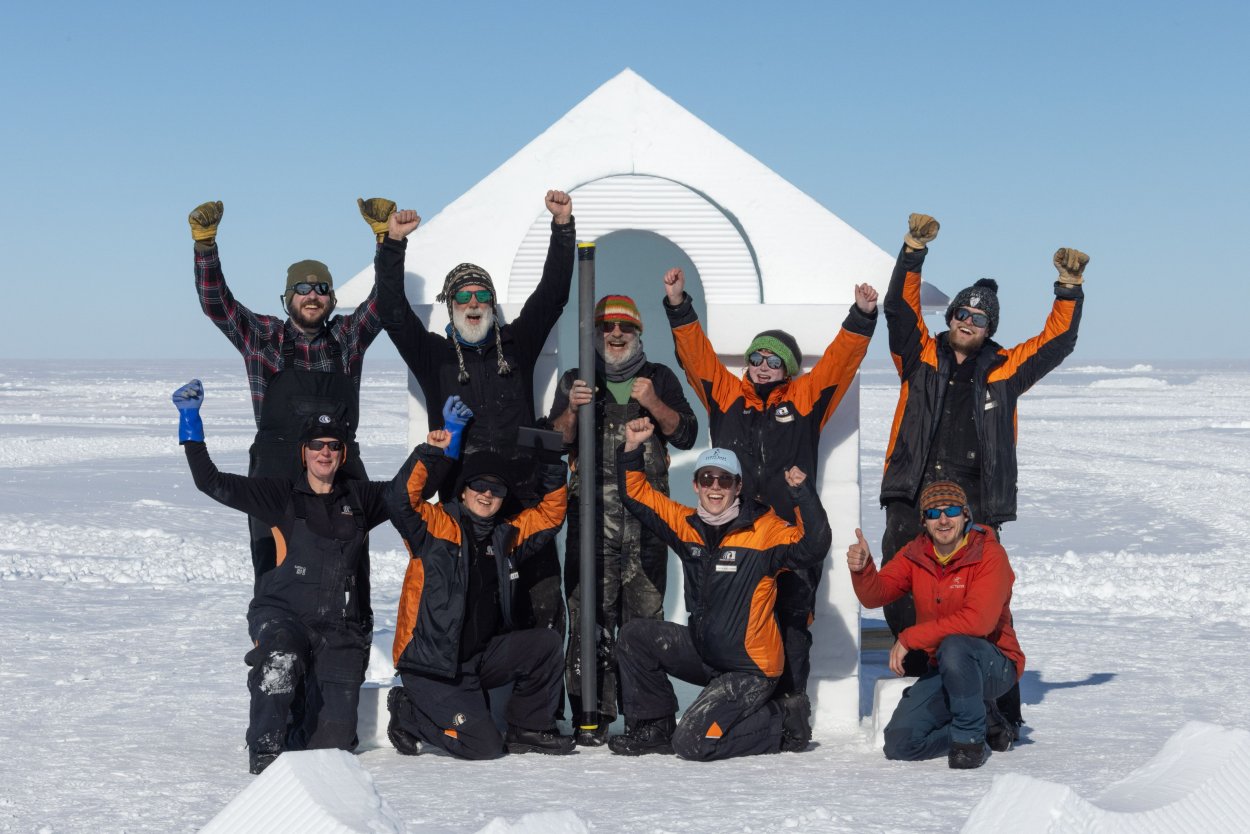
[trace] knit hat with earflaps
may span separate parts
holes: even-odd
[[[743,356],[749,361],[750,354],[761,349],[765,349],[782,358],[787,377],[793,377],[797,375],[801,366],[802,354],[793,336],[782,330],[767,330],[757,334],[746,350]]]
[[[453,302],[455,294],[466,286],[475,285],[483,286],[491,292],[492,298],[490,304],[494,311],[494,328],[498,375],[508,375],[512,370],[503,353],[499,316],[497,306],[498,295],[491,278],[486,270],[474,264],[465,262],[456,266],[446,276],[442,290],[436,297],[436,301],[445,302],[453,330],[451,337],[458,360],[458,381],[463,384],[469,381],[470,377],[464,362],[461,345],[454,332]]]
[[[992,337],[996,331],[999,321],[999,302],[997,296],[998,283],[992,278],[980,278],[972,286],[960,290],[950,303],[946,311],[945,322],[949,328],[955,312],[963,307],[967,307],[983,311],[989,319],[987,338]]]

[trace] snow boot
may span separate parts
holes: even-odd
[[[948,758],[949,767],[953,769],[973,769],[981,767],[988,759],[990,755],[990,749],[982,740],[966,744],[952,742]]]
[[[387,705],[390,716],[387,729],[387,736],[394,748],[399,754],[409,756],[419,755],[421,751],[421,744],[419,739],[401,727],[398,720],[397,710],[410,707],[406,694],[402,687],[393,687],[387,695]]]
[[[625,734],[609,737],[608,745],[613,754],[635,756],[650,754],[674,754],[671,739],[676,727],[675,716],[667,716],[662,718],[638,720],[628,725]]]
[[[562,735],[556,728],[539,731],[528,730],[509,725],[505,737],[505,745],[509,753],[520,754],[531,752],[553,755],[565,755],[574,753],[575,742],[573,736]]]
[[[1014,742],[1018,736],[1017,728],[1004,717],[993,700],[987,700],[985,704],[986,708],[986,742],[993,752],[1007,752],[1011,750]]]
[[[577,746],[592,747],[601,747],[607,742],[609,729],[612,720],[598,713],[593,713],[585,717],[585,721],[577,727],[575,738]]]
[[[780,747],[781,752],[801,752],[807,749],[812,735],[812,729],[810,721],[811,709],[810,701],[806,693],[796,693],[784,697],[776,702],[782,711],[782,736]]]

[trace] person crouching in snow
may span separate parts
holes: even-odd
[[[368,603],[358,589],[367,586],[366,534],[388,518],[385,496],[389,483],[349,479],[340,470],[348,457],[349,425],[329,414],[310,416],[300,436],[301,478],[247,477],[220,472],[208,454],[199,410],[205,393],[199,379],[175,390],[172,398],[180,413],[179,434],[196,487],[214,500],[246,513],[272,528],[277,544],[275,566],[260,575],[248,613],[248,629],[255,646],[246,656],[251,704],[247,739],[250,772],[258,774],[285,750],[332,748],[351,750],[356,747],[357,708],[371,643]]]
[[[904,675],[904,659],[910,650],[924,650],[930,659],[927,671],[905,692],[885,730],[884,754],[888,759],[919,760],[947,755],[950,768],[964,769],[981,767],[991,751],[1005,752],[1011,748],[1014,733],[993,702],[1016,685],[1024,670],[1025,658],[1016,639],[1009,605],[1015,576],[994,531],[974,523],[964,490],[953,481],[937,481],[923,489],[918,500],[924,530],[877,572],[867,542],[857,528],[857,542],[848,548],[847,559],[855,592],[864,608],[882,607],[911,591],[916,605],[916,623],[900,632],[889,656],[889,667],[896,675]]]
[[[617,647],[627,731],[608,740],[612,752],[624,755],[672,752],[685,759],[707,761],[744,755],[805,750],[811,736],[810,707],[801,692],[770,702],[784,663],[781,637],[774,612],[778,573],[819,565],[831,545],[829,522],[812,484],[797,466],[784,473],[798,524],[790,526],[771,509],[755,501],[741,501],[742,471],[735,453],[715,447],[697,458],[694,485],[700,506],[690,509],[668,498],[647,483],[641,447],[655,429],[645,416],[627,424],[624,444],[618,449],[618,487],[628,509],[672,548],[682,560],[690,626],[645,619],[631,620],[622,628]],[[705,687],[676,724],[677,701],[668,675]]]
[[[519,564],[551,541],[564,522],[567,504],[566,468],[558,450],[540,453],[542,499],[536,506],[521,510],[507,459],[489,450],[466,455],[451,500],[432,505],[421,497],[427,487],[436,487],[459,457],[462,433],[474,413],[454,395],[443,408],[444,428],[429,432],[426,442],[418,446],[393,481],[388,497],[391,515],[411,555],[400,600],[393,655],[403,685],[390,691],[388,737],[400,754],[418,755],[423,741],[462,759],[492,759],[510,753],[568,754],[574,752],[574,737],[559,734],[553,720],[561,693],[563,641],[558,631],[544,628],[513,630]],[[487,701],[488,690],[510,683],[513,689],[506,708],[507,732],[501,738]]]

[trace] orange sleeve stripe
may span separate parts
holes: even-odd
[[[672,330],[675,350],[691,386],[709,413],[714,405],[722,413],[738,398],[746,398],[749,404],[762,409],[763,404],[753,390],[721,363],[699,322],[695,321]],[[711,384],[712,403],[708,403],[706,382]]]
[[[518,514],[512,523],[517,527],[516,547],[518,547],[529,538],[542,531],[560,527],[566,518],[568,491],[567,486],[562,486],[544,496],[539,505],[525,510]]]
[[[419,611],[424,585],[424,564],[421,558],[411,558],[404,579],[399,604],[392,650],[393,662],[397,664],[400,657],[412,638]],[[410,548],[408,554],[412,557]]]
[[[809,373],[797,377],[788,388],[787,395],[801,414],[808,415],[826,391],[833,388],[835,392],[820,419],[822,427],[836,408],[853,380],[868,349],[870,338],[842,328]]]
[[[921,296],[922,277],[920,273],[908,272],[904,278],[903,299],[914,315],[917,323],[917,328],[922,332],[922,339],[928,338],[927,327],[924,323]]]
[[[686,520],[692,510],[674,501],[653,488],[646,479],[645,472],[631,470],[626,472],[626,484],[628,495],[655,513],[659,519],[671,529],[681,541],[703,543],[701,537]]]
[[[897,441],[900,427],[902,423],[910,393],[910,385],[909,381],[902,381],[900,389],[900,393],[890,431],[888,444],[885,453],[883,471],[888,470],[890,461]]]
[[[1076,307],[1076,301],[1069,299],[1056,299],[1043,331],[1039,335],[1008,350],[1000,351],[1007,356],[1007,360],[993,371],[987,381],[992,383],[1009,378],[1017,372],[1021,365],[1033,357],[1046,345],[1070,330]]]
[[[774,612],[776,596],[776,583],[774,577],[765,577],[758,583],[752,596],[744,640],[745,651],[766,677],[779,677],[783,669],[783,659],[782,644]]]
[[[271,528],[275,544],[276,556],[275,567],[280,566],[283,564],[287,555],[287,544],[284,536],[279,528],[275,526]]]

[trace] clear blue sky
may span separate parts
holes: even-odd
[[[315,256],[344,280],[369,263],[373,249],[354,198],[383,194],[432,217],[601,84],[627,66],[892,253],[911,210],[931,212],[944,223],[926,275],[949,291],[989,274],[1002,284],[1002,341],[1014,342],[1036,333],[1049,306],[1052,250],[1070,244],[1090,253],[1087,308],[1077,355],[1085,360],[1248,358],[1242,326],[1247,281],[1241,261],[1250,215],[1248,6],[1244,3],[785,3],[669,3],[422,3],[349,5],[337,3],[32,3],[6,9],[0,29],[0,266],[8,312],[1,357],[228,357],[233,350],[197,309],[186,213],[204,199],[223,199],[222,256],[235,295],[258,311],[276,313],[287,263]]]

